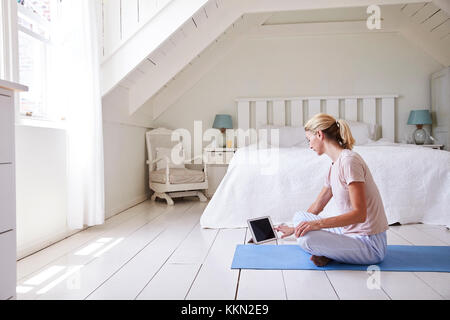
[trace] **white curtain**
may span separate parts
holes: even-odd
[[[65,110],[67,129],[67,179],[68,183],[67,194],[68,211],[67,222],[70,229],[78,229],[88,226],[104,223],[104,171],[101,94],[99,81],[100,77],[99,46],[95,7],[95,1],[89,0],[62,0],[57,22],[53,34],[53,44],[49,66],[50,72],[49,87],[51,99],[50,104],[54,109]]]

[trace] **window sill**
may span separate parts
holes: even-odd
[[[63,130],[66,130],[66,126],[67,126],[65,121],[46,120],[40,119],[36,119],[30,118],[20,117],[16,124],[16,126],[23,126],[32,127],[47,128]]]

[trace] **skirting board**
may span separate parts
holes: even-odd
[[[151,194],[149,191],[148,193],[147,193],[136,198],[131,201],[130,201],[125,204],[115,208],[106,212],[105,213],[105,219],[108,219],[132,207],[150,198]]]
[[[18,261],[24,258],[48,247],[60,241],[77,233],[86,229],[88,228],[85,228],[85,229],[70,231],[61,232],[54,236],[41,240],[37,243],[31,246],[30,246],[23,248],[17,248],[17,261]]]

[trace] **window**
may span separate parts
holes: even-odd
[[[20,112],[21,116],[31,117],[35,119],[56,120],[60,120],[63,115],[59,113],[52,113],[48,107],[48,69],[49,49],[52,44],[51,29],[57,14],[59,0],[18,0],[18,18],[17,16],[19,63],[19,81],[29,87],[29,91],[20,94]]]

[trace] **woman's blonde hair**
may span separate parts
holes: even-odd
[[[346,121],[342,119],[336,120],[333,116],[323,113],[319,113],[314,116],[306,123],[305,128],[306,131],[309,131],[315,134],[320,130],[324,133],[327,138],[336,141],[342,148],[347,149],[352,149],[355,142],[350,129]]]

